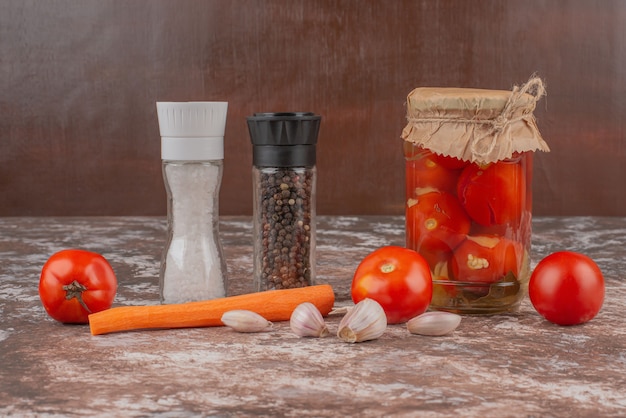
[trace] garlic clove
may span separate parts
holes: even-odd
[[[441,311],[435,311],[431,312],[427,312],[411,319],[407,323],[407,328],[410,333],[429,336],[442,336],[452,333],[457,328],[461,321],[461,316],[453,313]]]
[[[260,315],[255,312],[247,310],[231,310],[223,314],[221,318],[222,323],[226,326],[229,327],[238,332],[245,332],[249,333],[267,331],[272,327],[272,323]]]
[[[387,317],[381,305],[373,299],[366,298],[355,305],[341,320],[339,324],[337,335],[341,340],[349,343],[362,342],[379,338],[385,331],[387,324]]]
[[[302,337],[325,337],[330,333],[322,315],[317,307],[313,304],[309,302],[304,302],[296,307],[290,318],[290,327],[295,334]]]

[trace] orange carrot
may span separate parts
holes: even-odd
[[[288,321],[294,309],[303,302],[312,302],[325,317],[330,312],[334,304],[334,294],[331,286],[326,284],[290,289],[274,290],[188,303],[150,306],[132,306],[112,308],[89,315],[89,322],[92,335],[97,335],[115,332],[143,329],[155,329],[222,326],[221,317],[227,311],[239,309],[251,310],[261,315],[270,321]]]

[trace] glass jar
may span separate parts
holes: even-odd
[[[403,130],[405,166],[406,202],[405,212],[406,246],[422,254],[430,266],[433,278],[433,294],[430,308],[465,314],[490,314],[515,311],[526,293],[530,274],[531,225],[532,217],[532,162],[534,150],[549,151],[537,128],[533,114],[536,101],[544,94],[543,85],[538,77],[511,92],[487,90],[442,88],[417,88],[408,97],[408,126]]]
[[[219,236],[219,193],[223,170],[223,139],[227,108],[227,102],[200,102],[178,103],[159,102],[157,105],[161,135],[162,168],[167,197],[167,237],[160,269],[160,297],[162,303],[178,303],[219,298],[227,295],[227,276],[226,265]]]
[[[309,286],[315,283],[315,251],[316,235],[315,231],[316,195],[316,145],[321,117],[308,112],[287,113],[258,113],[248,118],[248,123],[253,150],[253,165],[252,172],[253,182],[254,258],[253,264],[254,290],[259,291]]]

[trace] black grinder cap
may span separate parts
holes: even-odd
[[[259,167],[307,167],[314,166],[316,162],[316,144],[321,120],[321,116],[310,112],[281,112],[277,113],[256,113],[246,119],[253,148],[253,165]]]

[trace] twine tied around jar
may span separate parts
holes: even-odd
[[[528,81],[520,87],[514,86],[510,96],[502,111],[496,118],[489,120],[476,120],[474,119],[462,121],[466,123],[474,123],[490,125],[491,129],[483,136],[474,138],[471,144],[471,148],[472,154],[479,157],[483,157],[490,154],[496,146],[499,135],[509,124],[522,120],[527,115],[523,114],[516,117],[513,116],[514,111],[522,105],[526,105],[522,95],[529,94],[534,97],[535,102],[539,100],[546,92],[542,81],[539,77],[533,76]],[[478,149],[480,142],[486,137],[491,137],[491,140],[487,148],[483,150]]]
[[[443,88],[417,88],[408,95],[407,124],[401,138],[438,153],[474,162],[486,163],[509,157],[515,152],[534,150],[550,151],[537,129],[533,114],[535,104],[546,92],[543,81],[534,74],[523,86],[514,86],[511,92],[504,91]]]

